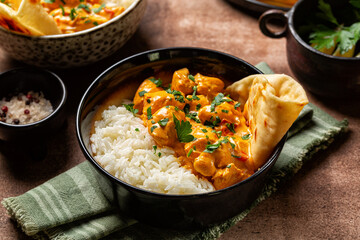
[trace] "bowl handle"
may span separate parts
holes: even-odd
[[[288,27],[287,20],[288,22],[287,14],[283,11],[275,9],[272,9],[265,12],[260,16],[259,21],[259,26],[262,33],[267,36],[273,38],[280,38],[285,37],[287,32]],[[283,23],[284,27],[281,31],[277,31],[275,32],[271,30],[268,28],[268,24],[270,20],[279,20]]]

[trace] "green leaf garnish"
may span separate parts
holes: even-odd
[[[87,12],[91,12],[91,10],[89,6],[85,4],[79,4],[77,8],[78,9],[83,9]]]
[[[249,140],[250,138],[250,134],[245,134],[247,135],[243,135],[241,138],[244,140]]]
[[[236,109],[241,106],[241,103],[239,102],[235,104],[234,107]]]
[[[135,113],[136,115],[138,113],[138,109],[136,109],[134,108],[134,104],[123,104],[123,105],[126,109],[127,110],[131,112],[135,117]]]
[[[97,8],[92,9],[94,13],[99,13],[105,6],[105,4],[101,4],[101,6]]]
[[[240,159],[241,158],[243,157],[239,156],[238,156],[231,154],[232,157]]]
[[[135,128],[135,131],[139,132],[140,131],[139,128]]]
[[[223,98],[225,97],[223,93],[219,93],[214,99],[211,104],[210,110],[212,111],[210,112],[214,112],[215,110],[215,106],[217,106],[224,102],[229,102],[234,101],[228,98]]]
[[[235,131],[235,128],[234,123],[226,123],[226,127],[233,133],[237,133]]]
[[[202,107],[201,104],[197,104],[196,107],[196,111],[199,111],[201,108]]]
[[[147,118],[148,120],[152,119],[152,113],[151,106],[147,108]]]
[[[78,14],[77,13],[75,9],[76,8],[72,8],[70,12],[70,16],[69,14],[71,20],[74,20]]]
[[[150,129],[151,133],[157,128],[159,127],[157,125],[153,125]]]
[[[144,90],[138,93],[140,97],[143,97],[145,93],[149,93],[148,92]]]
[[[189,134],[192,132],[191,126],[192,128],[192,126],[189,121],[185,121],[181,120],[181,124],[180,122],[173,113],[174,124],[175,122],[175,127],[177,134],[178,139],[180,142],[184,142],[184,143],[193,141],[195,139],[193,135]]]
[[[188,77],[190,80],[195,82],[195,80],[194,76],[190,74],[189,76],[188,74]]]
[[[165,127],[167,124],[169,120],[168,118],[165,118],[163,119],[158,122],[160,126]]]
[[[156,87],[161,87],[162,83],[162,80],[160,79],[150,78],[148,79],[156,85]]]

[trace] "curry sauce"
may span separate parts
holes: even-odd
[[[205,178],[213,184],[216,189],[223,189],[247,178],[254,173],[254,166],[250,151],[250,141],[251,135],[247,121],[244,116],[239,103],[224,93],[224,82],[218,78],[206,76],[199,74],[191,75],[188,69],[184,68],[174,72],[170,86],[163,86],[161,80],[153,77],[146,79],[138,88],[133,101],[135,111],[139,114],[148,130],[158,146],[172,148],[183,167],[191,170],[198,177]]]

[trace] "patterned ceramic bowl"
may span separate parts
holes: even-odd
[[[40,36],[31,36],[7,30],[0,26],[0,40],[2,49],[15,59],[26,63],[40,67],[63,68],[67,68],[83,66],[96,62],[112,54],[125,44],[135,32],[146,9],[146,0],[135,0],[122,14],[107,22],[95,27],[79,32],[68,34]]]

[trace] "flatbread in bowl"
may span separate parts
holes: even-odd
[[[253,135],[250,146],[255,168],[259,168],[264,164],[276,145],[286,133],[298,116],[303,107],[309,102],[305,92],[301,85],[289,76],[282,74],[272,74],[268,75],[251,75],[227,87],[226,92],[244,105],[244,113],[249,123],[250,130]]]

